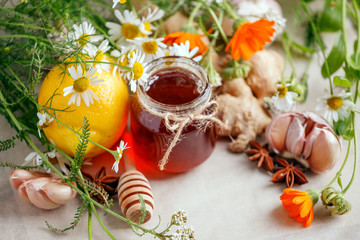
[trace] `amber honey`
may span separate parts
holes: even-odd
[[[164,119],[152,113],[156,111],[162,113],[167,112],[184,116],[191,113],[198,108],[203,107],[203,102],[208,98],[211,93],[211,87],[208,82],[206,74],[198,64],[189,59],[177,58],[170,58],[170,60],[180,61],[181,63],[176,62],[172,64],[168,64],[169,58],[155,60],[157,64],[150,73],[148,83],[144,86],[140,86],[136,93],[132,95],[130,104],[131,114],[131,130],[133,138],[133,150],[136,157],[136,166],[142,165],[157,171],[159,162],[164,155],[174,135],[164,124]],[[205,161],[213,151],[215,143],[215,135],[212,125],[199,125],[199,122],[195,121],[188,124],[183,130],[180,139],[172,150],[164,170],[168,172],[183,172],[191,169]],[[194,66],[201,70],[193,70]],[[148,111],[150,107],[153,111]],[[190,66],[188,61],[191,61]]]

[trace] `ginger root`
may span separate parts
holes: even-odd
[[[276,83],[280,81],[284,67],[284,61],[282,56],[276,52],[272,50],[264,50],[260,51],[253,55],[250,61],[251,65],[251,69],[246,79],[246,82],[250,87],[255,96],[262,102],[265,97],[269,97],[273,96],[276,91]]]
[[[224,122],[225,126],[217,126],[216,131],[217,135],[222,136],[227,136],[236,137],[230,144],[230,150],[234,152],[239,152],[243,151],[251,140],[255,139],[257,135],[262,133],[271,120],[256,98],[252,93],[251,89],[241,77],[224,83],[220,90],[223,94],[218,95],[217,99],[219,107],[218,112],[218,117]]]

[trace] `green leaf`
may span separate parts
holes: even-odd
[[[347,78],[343,77],[335,76],[333,80],[334,84],[341,87],[345,87],[350,88],[352,86],[350,82]]]
[[[354,135],[354,128],[352,124],[352,114],[350,114],[350,116],[345,119],[340,120],[337,122],[334,121],[333,124],[333,128],[336,134],[343,137],[345,140],[349,140],[353,139]]]
[[[311,54],[315,53],[315,50],[312,49],[298,43],[294,41],[291,41],[291,47],[295,48],[299,50],[303,53],[306,53]]]
[[[359,78],[360,80],[360,71],[357,70],[352,68],[349,64],[345,64],[344,70],[345,72],[345,76],[351,84],[354,84]]]
[[[325,3],[324,9],[321,13],[318,20],[318,28],[320,32],[335,32],[339,30],[340,30],[341,26],[341,0],[326,0]]]
[[[345,54],[345,43],[344,45],[342,34],[340,33],[337,38],[333,46],[327,59],[328,68],[329,72],[327,70],[325,63],[322,66],[321,73],[324,78],[326,78],[330,76],[338,70],[342,65],[346,57]]]
[[[342,189],[343,189],[341,177],[341,173],[337,179],[337,181],[342,191]]]

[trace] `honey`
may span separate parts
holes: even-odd
[[[177,57],[165,57],[156,60],[150,63],[149,78],[148,82],[143,86],[139,85],[136,93],[131,96],[130,108],[131,114],[131,130],[133,138],[133,150],[137,166],[158,171],[159,162],[163,157],[170,144],[174,137],[174,132],[166,126],[164,118],[158,116],[167,113],[177,116],[185,117],[203,107],[205,102],[211,95],[211,86],[208,82],[207,76],[205,72],[199,64],[189,59]],[[215,135],[214,130],[211,124],[199,124],[199,120],[194,120],[187,124],[182,130],[179,140],[171,151],[167,162],[163,171],[170,172],[182,172],[187,171],[202,163],[209,157],[213,150],[215,145]],[[203,114],[206,114],[208,110],[206,108]]]

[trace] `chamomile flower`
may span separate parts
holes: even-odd
[[[81,105],[81,97],[88,108],[89,105],[94,103],[94,99],[98,101],[99,99],[97,95],[88,87],[93,86],[101,85],[104,80],[96,78],[98,77],[93,75],[96,73],[96,68],[93,68],[83,74],[82,68],[80,64],[77,66],[77,70],[72,66],[68,68],[71,77],[74,81],[73,85],[63,89],[64,92],[63,97],[73,93],[69,100],[68,105],[72,104],[76,102],[77,107]]]
[[[122,139],[118,148],[117,146],[117,149],[118,157],[115,161],[112,167],[112,171],[113,170],[117,173],[119,169],[119,163],[123,155],[123,151],[126,149],[131,148],[127,146],[127,142],[126,144]]]
[[[145,30],[149,31],[157,29],[154,27],[156,26],[151,25],[151,22],[157,21],[163,17],[165,12],[162,9],[158,8],[157,8],[153,10],[150,8],[148,8],[148,12],[147,16],[142,18],[142,22],[143,22],[145,26]]]
[[[118,3],[122,4],[126,3],[126,0],[113,0],[113,4],[112,8],[115,8]]]
[[[73,26],[73,31],[68,34],[69,39],[72,41],[73,41],[78,45],[83,46],[87,44],[88,42],[93,43],[99,42],[104,37],[100,36],[94,36],[95,33],[96,35],[95,28],[91,25],[92,24],[85,21],[79,25],[79,26],[75,24]]]
[[[129,82],[130,88],[132,92],[136,92],[137,82],[141,85],[145,84],[149,76],[144,67],[144,63],[145,55],[140,52],[141,51],[136,51],[135,54],[132,50],[127,56],[129,64],[126,66],[131,68],[131,71],[126,71],[124,75]]]
[[[294,98],[298,96],[298,94],[294,92],[288,90],[288,88],[292,85],[289,83],[285,84],[278,84],[276,85],[277,89],[277,91],[273,97],[265,99],[271,111],[276,115],[289,111],[294,107],[295,103]]]
[[[129,56],[133,56],[131,55],[135,53],[135,51],[133,50],[129,52],[125,51],[126,50],[122,51],[125,53],[122,53],[118,50],[113,50],[110,55],[115,58],[117,58],[117,64],[126,67],[129,63]],[[115,76],[117,70],[119,72],[120,76],[124,76],[124,73],[128,70],[125,70],[120,67],[116,65],[115,65],[113,69],[113,76]]]
[[[188,58],[192,58],[192,60],[197,61],[197,62],[201,60],[202,56],[201,55],[194,57],[197,53],[199,48],[197,47],[193,48],[190,52],[190,43],[191,42],[187,41],[184,43],[186,44],[182,43],[179,45],[175,43],[171,46],[169,48],[169,56],[180,56]]]
[[[41,132],[39,131],[49,126],[50,124],[50,123],[55,119],[51,117],[45,112],[43,113],[37,112],[37,116],[39,120],[37,124],[38,128],[38,132],[40,137],[41,137]]]
[[[328,120],[330,123],[339,121],[340,120],[346,118],[350,115],[350,110],[354,108],[356,106],[355,105],[352,101],[348,99],[346,99],[353,95],[352,94],[351,92],[345,92],[345,90],[343,90],[338,94],[328,94],[323,97],[318,98],[317,100],[319,103],[316,107],[316,111],[319,111],[325,109],[324,118]]]
[[[133,47],[137,47],[135,48],[146,56],[145,57],[144,62],[149,62],[155,59],[165,56],[165,52],[164,51],[167,47],[166,43],[161,42],[165,39],[163,38],[159,38],[155,39],[147,37],[142,37],[144,38],[136,38],[133,40],[127,40],[132,43],[133,43]]]
[[[91,59],[97,62],[104,62],[102,63],[94,63],[93,65],[97,70],[97,72],[101,74],[103,70],[107,72],[110,72],[111,67],[108,60],[107,61],[105,53],[111,48],[108,46],[109,42],[108,40],[103,40],[100,45],[97,47],[91,44],[87,45],[84,49],[88,54]]]
[[[106,22],[105,26],[109,28],[108,32],[111,40],[116,41],[117,44],[123,46],[127,46],[131,44],[126,40],[131,40],[142,36],[142,34],[148,35],[152,32],[145,30],[145,26],[143,22],[134,15],[134,13],[128,10],[124,10],[122,15],[121,11],[115,10],[115,15],[120,21],[121,25],[113,22]]]

